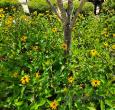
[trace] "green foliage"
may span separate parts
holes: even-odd
[[[107,110],[111,110],[115,109],[113,96],[115,93],[114,86],[115,78],[114,73],[115,69],[115,64],[114,60],[115,54],[115,48],[114,39],[115,35],[114,31],[115,27],[115,18],[112,11],[107,14],[102,12],[99,16],[95,16],[90,12],[88,16],[84,16],[84,14],[80,14],[78,17],[77,22],[73,30],[72,39],[71,54],[65,64],[65,57],[63,54],[64,47],[62,46],[63,42],[63,30],[61,24],[59,20],[55,15],[51,15],[48,11],[45,14],[41,13],[38,14],[32,13],[32,16],[25,16],[22,12],[16,11],[17,12],[12,11],[7,13],[0,11],[5,16],[0,18],[0,81],[0,109],[21,110],[50,110],[52,106],[50,105],[53,101],[57,102],[57,108],[60,110],[96,110],[98,109],[103,110],[106,108]]]
[[[0,0],[0,7],[3,6],[8,6],[15,5],[19,2],[16,2],[19,0]]]
[[[85,2],[85,5],[83,6],[82,13],[86,14],[85,15],[90,13],[93,12],[94,6],[91,2]],[[80,2],[81,1],[75,0],[74,0],[73,4],[74,5],[73,8],[74,6],[73,11],[75,14],[76,9],[78,9]],[[68,3],[65,3],[64,5],[65,9],[67,9]]]
[[[92,3],[88,2],[86,2],[83,8],[82,12],[86,15],[90,13],[91,13],[95,12],[93,11],[94,9],[94,5]]]
[[[113,0],[108,0],[106,1],[105,1],[103,5],[104,7],[108,7],[110,9],[115,9],[115,1]]]
[[[45,11],[50,9],[49,5],[47,4],[46,0],[30,0],[28,4],[30,8],[36,9],[41,12],[45,12]],[[53,4],[57,2],[55,0],[51,0],[51,1]]]
[[[31,11],[36,10],[39,12],[44,12],[48,10],[50,10],[50,8],[46,1],[47,0],[29,0],[28,5],[30,9],[30,11],[33,10]],[[12,1],[10,0],[4,0],[0,1],[0,6],[8,6],[15,5],[19,6],[19,4],[17,0]],[[86,14],[87,12],[87,14],[91,12],[93,12],[93,4],[89,2],[86,2],[84,7],[82,11],[84,11],[82,12]],[[79,4],[79,1],[75,0],[74,1],[74,10],[73,11],[77,10],[75,9],[78,8]],[[56,7],[56,0],[51,0],[52,4],[54,4]],[[64,4],[65,8],[67,8],[67,3]]]

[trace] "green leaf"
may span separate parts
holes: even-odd
[[[104,100],[100,100],[100,106],[101,110],[105,110],[105,105],[103,101]]]
[[[61,97],[60,96],[57,100],[59,103],[61,101]]]
[[[40,103],[36,103],[32,106],[31,106],[30,110],[38,110],[38,107],[43,106],[46,102],[46,100],[42,99],[41,99]]]
[[[115,106],[112,101],[113,100],[105,100],[105,103],[112,108],[115,108]]]
[[[38,106],[36,102],[33,106],[31,106],[30,110],[37,110],[38,108]]]
[[[21,106],[23,103],[23,101],[18,101],[20,102],[15,102],[16,107],[17,106]]]
[[[41,99],[40,103],[37,104],[38,107],[43,105],[47,102],[46,101],[45,99]]]
[[[96,110],[96,108],[94,107],[86,107],[90,110]]]
[[[22,99],[25,89],[25,87],[22,87],[21,92],[21,97]]]

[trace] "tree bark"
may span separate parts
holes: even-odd
[[[68,55],[70,51],[71,44],[71,40],[72,30],[70,28],[70,24],[68,22],[64,27],[64,42],[67,46],[67,48],[64,52],[65,55]]]

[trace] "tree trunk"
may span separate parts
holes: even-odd
[[[71,42],[71,38],[72,32],[70,28],[70,24],[68,22],[64,27],[64,42],[67,46],[67,48],[64,52],[65,55],[68,55],[70,51]]]
[[[63,48],[65,49],[64,51],[65,55],[69,55],[70,53],[71,40],[72,34],[72,29],[79,14],[84,5],[85,1],[86,0],[80,0],[80,4],[78,8],[76,9],[74,17],[72,17],[73,13],[72,14],[73,10],[73,0],[66,0],[68,2],[68,6],[66,10],[64,7],[63,1],[65,1],[65,0],[61,1],[63,0],[56,0],[57,2],[58,7],[59,9],[59,13],[57,10],[54,5],[53,6],[50,0],[46,0],[46,2],[50,5],[52,9],[56,14],[61,21],[62,21],[64,33],[64,42],[66,45],[67,46]]]

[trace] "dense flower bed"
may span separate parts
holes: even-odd
[[[79,15],[77,22],[73,30],[72,36],[72,40],[71,53],[68,59],[65,64],[65,57],[63,52],[67,47],[63,42],[63,32],[60,21],[55,15],[50,12],[46,11],[45,14],[41,13],[40,12],[37,16],[36,12],[32,13],[31,16],[26,16],[21,12],[12,7],[10,12],[7,11],[7,7],[6,9],[0,8],[0,40],[1,44],[0,51],[1,49],[0,58],[0,81],[1,79],[0,88],[0,109],[7,110],[7,109],[12,110],[48,110],[52,109],[65,110],[106,110],[112,110],[115,108],[114,103],[113,96],[115,93],[114,85],[115,79],[115,74],[114,76],[115,68],[114,58],[115,56],[115,45],[114,41],[115,37],[115,23],[114,25],[115,19],[113,8],[104,14],[105,13],[101,13],[98,17],[89,12],[89,16],[85,16],[82,14]]]

